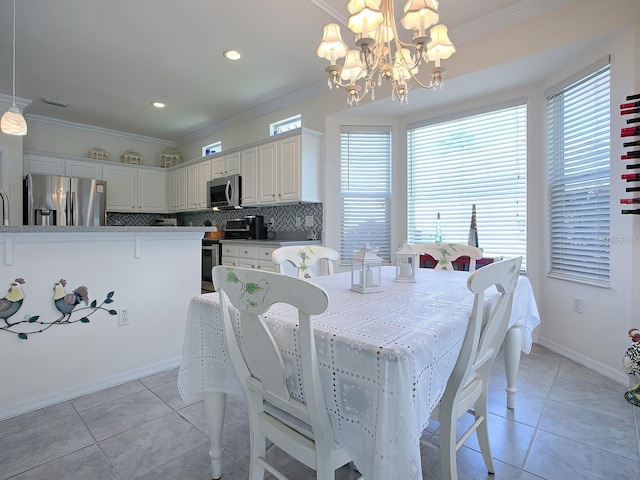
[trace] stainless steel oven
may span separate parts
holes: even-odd
[[[220,265],[221,261],[221,250],[219,240],[216,239],[204,238],[202,242],[202,267],[201,269],[202,273],[201,286],[202,292],[210,292],[214,291],[212,280],[212,275],[211,271],[214,266]]]

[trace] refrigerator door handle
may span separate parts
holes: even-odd
[[[67,212],[66,225],[70,226],[73,225],[74,212],[75,204],[75,197],[74,199],[75,192],[71,191],[68,191],[67,194],[68,201],[67,204]]]

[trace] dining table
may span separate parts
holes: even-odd
[[[325,402],[337,442],[346,450],[366,480],[397,478],[423,480],[419,440],[433,410],[440,400],[460,351],[474,302],[474,294],[467,289],[468,272],[417,268],[415,282],[396,282],[396,267],[383,265],[380,276],[381,291],[364,294],[351,290],[351,271],[316,277],[310,280],[327,291],[329,302],[326,312],[313,317],[317,356]],[[227,350],[217,292],[194,296],[189,305],[182,357],[177,388],[185,401],[192,402],[202,397],[211,443],[210,455],[213,479],[222,477],[222,430],[227,394],[244,395]],[[513,408],[515,385],[521,352],[529,353],[533,342],[533,330],[541,322],[530,282],[526,276],[521,275],[515,289],[508,331],[503,347],[507,377],[507,394]],[[289,376],[287,384],[293,398],[302,400],[304,396],[297,381],[296,340],[297,310],[289,305],[275,304],[263,317],[279,348]],[[500,296],[494,286],[485,294],[485,309]],[[233,325],[238,325],[239,312],[229,305]]]

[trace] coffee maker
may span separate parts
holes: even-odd
[[[260,215],[253,215],[251,216],[246,216],[247,221],[249,226],[250,238],[255,239],[267,239],[267,229],[264,224],[264,216]]]

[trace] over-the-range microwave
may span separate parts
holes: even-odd
[[[221,210],[226,209],[237,209],[241,208],[242,180],[240,175],[233,175],[226,177],[214,179],[207,182],[207,207]]]

